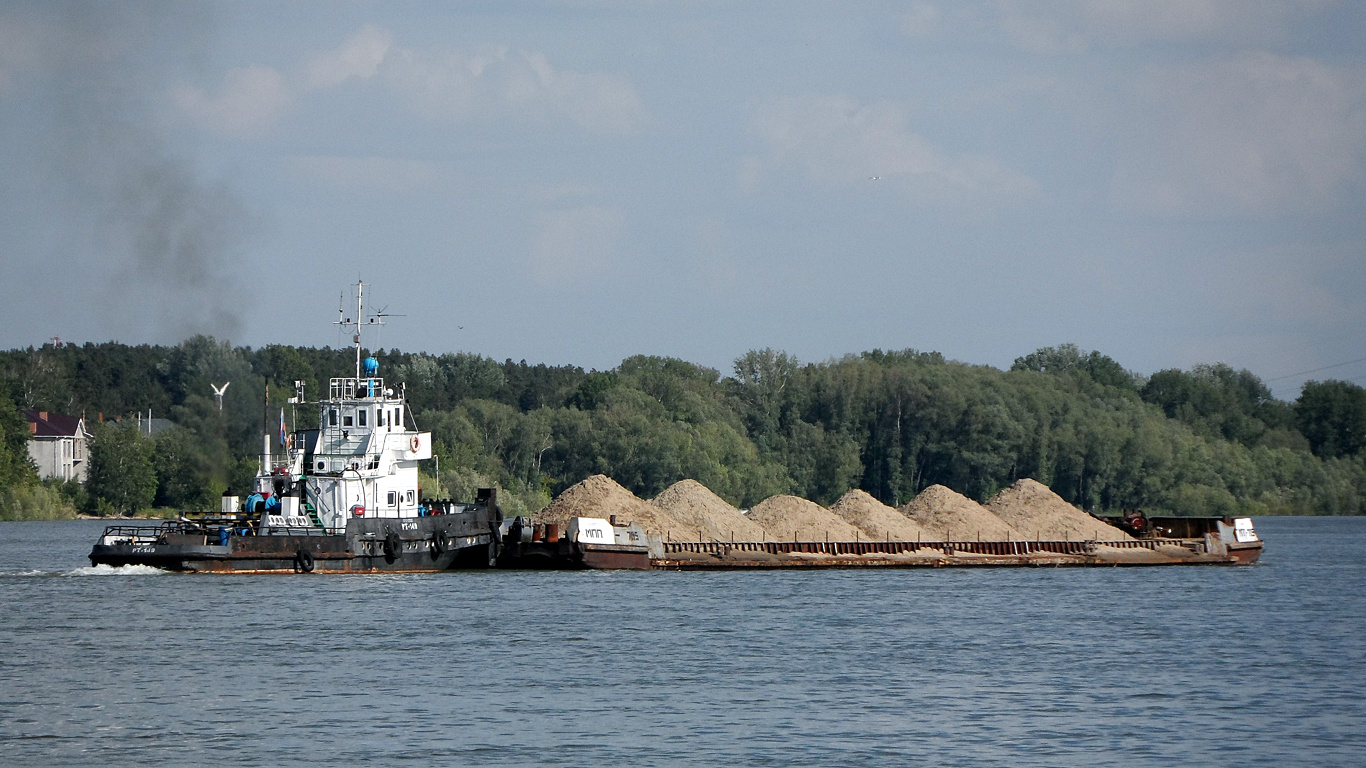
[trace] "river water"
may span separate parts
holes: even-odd
[[[1091,569],[872,570],[745,572],[485,572],[375,576],[221,576],[89,567],[85,559],[101,522],[0,523],[0,766],[338,765],[601,766],[745,765],[1144,766],[1349,766],[1366,762],[1366,529],[1363,518],[1275,518],[1256,521],[1268,548],[1258,566]]]

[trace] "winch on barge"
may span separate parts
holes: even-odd
[[[320,428],[286,433],[281,423],[282,452],[271,453],[272,435],[265,435],[254,491],[240,511],[235,497],[225,496],[221,514],[154,526],[110,525],[88,556],[93,565],[148,565],[169,570],[227,572],[420,572],[465,567],[490,567],[497,557],[502,519],[494,489],[482,489],[474,502],[424,501],[418,494],[418,463],[431,458],[431,434],[412,427],[401,385],[397,394],[378,375],[378,362],[360,358],[364,285],[359,284],[355,319],[342,317],[338,324],[353,330],[356,353],[355,376],[330,379],[328,398],[317,403]],[[304,403],[302,382],[296,382],[295,404]]]

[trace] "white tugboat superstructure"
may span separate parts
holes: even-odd
[[[364,283],[357,283],[356,316],[348,319],[340,309],[337,324],[352,330],[356,359],[354,377],[330,379],[328,397],[318,403],[318,429],[297,433],[277,466],[263,453],[262,471],[258,478],[258,491],[272,490],[271,484],[282,476],[301,486],[300,500],[310,507],[322,527],[331,530],[344,529],[349,518],[412,518],[424,515],[418,485],[419,462],[431,459],[431,434],[406,426],[411,422],[401,385],[397,393],[378,376],[378,363],[372,358],[362,359],[361,331],[365,325],[383,325],[384,314],[374,314],[364,323]],[[302,387],[296,384],[296,402],[303,402]]]
[[[419,487],[419,462],[432,458],[430,433],[418,430],[407,407],[403,384],[394,389],[378,376],[378,361],[362,357],[361,328],[383,324],[385,314],[364,315],[364,283],[357,284],[355,317],[347,317],[342,310],[337,324],[351,330],[355,353],[354,376],[330,379],[327,397],[317,402],[318,428],[286,432],[282,411],[279,435],[263,434],[259,469],[251,494],[240,508],[235,497],[225,495],[222,514],[158,526],[109,526],[89,556],[93,564],[146,564],[176,570],[238,572],[386,571],[403,572],[491,566],[497,557],[501,517],[494,489],[481,489],[473,502],[422,498]],[[306,405],[302,382],[296,382],[290,406]],[[275,439],[283,443],[279,452],[271,451]]]

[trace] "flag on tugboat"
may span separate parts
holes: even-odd
[[[285,421],[285,417],[282,408],[280,414],[279,440],[280,446],[285,446],[287,442],[286,426]]]

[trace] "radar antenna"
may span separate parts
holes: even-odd
[[[353,343],[355,347],[355,378],[359,381],[361,377],[361,326],[384,326],[386,318],[404,316],[385,312],[387,305],[366,317],[363,303],[364,285],[363,281],[358,281],[356,293],[356,311],[354,317],[346,317],[345,309],[339,306],[339,320],[333,324],[351,330],[353,334]]]
[[[220,387],[211,383],[210,384],[217,402],[218,411],[222,412],[222,402],[224,393],[230,384],[230,381],[225,383]]]

